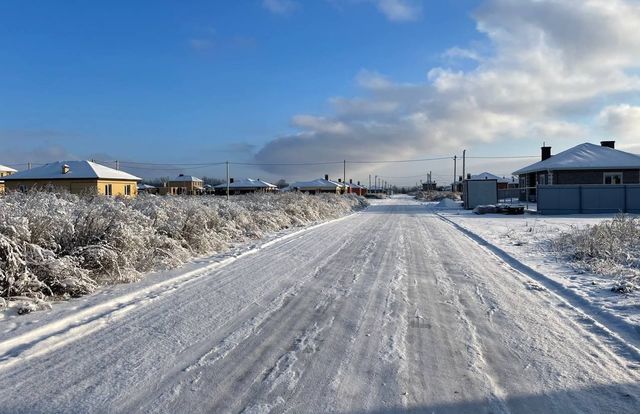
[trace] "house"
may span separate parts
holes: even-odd
[[[343,183],[330,180],[327,174],[325,177],[310,181],[304,181],[296,182],[287,187],[286,191],[296,191],[305,192],[310,194],[323,193],[330,193],[341,194],[346,191],[346,187]]]
[[[3,165],[0,165],[0,194],[5,192],[5,187],[4,180],[1,178],[10,175],[16,172],[18,172],[14,169]]]
[[[541,185],[587,185],[636,184],[640,183],[640,156],[615,149],[615,141],[601,141],[600,146],[589,143],[583,143],[555,155],[551,156],[551,147],[545,146],[541,147],[541,161],[515,171],[513,174],[519,176],[519,183],[521,188],[526,188],[526,198],[533,202],[536,198],[536,186]]]
[[[259,179],[246,178],[238,179],[230,178],[228,187],[229,189],[229,194],[234,195],[258,192],[273,192],[278,190],[278,186]],[[227,191],[227,183],[223,183],[213,187],[216,195],[226,195]]]
[[[198,195],[204,193],[204,183],[202,179],[189,175],[180,174],[166,183],[159,190],[160,195]]]
[[[146,194],[158,194],[159,190],[158,188],[152,185],[150,185],[142,183],[138,183],[137,185],[137,189],[139,194],[145,193]]]
[[[27,191],[31,189],[51,189],[61,191],[67,191],[74,194],[82,194],[89,193],[113,196],[135,196],[137,192],[137,183],[142,179],[122,171],[114,169],[89,161],[60,161],[23,171],[4,177],[6,191]]]
[[[353,183],[352,179],[349,180],[349,182],[342,183],[341,179],[339,179],[337,184],[343,184],[344,186],[343,193],[354,194],[358,195],[363,196],[367,193],[367,188],[361,185],[359,181],[357,183]]]

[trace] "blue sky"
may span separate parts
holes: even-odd
[[[97,2],[51,1],[4,1],[0,9],[0,141],[7,150],[0,163],[45,162],[64,157],[115,159],[148,162],[200,162],[224,160],[267,162],[354,159],[396,159],[459,153],[464,146],[480,154],[536,154],[541,135],[511,138],[503,126],[494,128],[492,123],[519,116],[514,128],[525,123],[558,122],[557,129],[573,131],[596,122],[603,108],[635,102],[636,90],[630,87],[595,92],[559,108],[536,110],[535,119],[521,121],[522,114],[500,113],[499,108],[473,116],[481,129],[498,112],[487,131],[477,134],[464,129],[451,131],[451,124],[457,123],[451,100],[481,102],[478,70],[501,74],[514,63],[509,43],[498,35],[496,15],[510,12],[510,1],[306,0],[188,1],[122,1]],[[246,174],[301,178],[321,172],[312,169],[247,169]],[[380,167],[357,170],[358,179],[371,172],[406,174],[422,173],[424,166]],[[458,73],[457,84],[474,83],[450,96],[436,86]],[[523,18],[531,17],[544,30],[554,30],[535,19],[553,19],[536,15],[534,9],[523,7]],[[370,104],[389,104],[389,110],[370,110]],[[355,104],[367,104],[365,111],[354,115]],[[404,122],[422,117],[419,129]],[[610,70],[628,73],[632,68],[622,65]],[[513,33],[514,39],[526,42],[526,34]],[[451,167],[434,165],[445,176]],[[592,68],[575,68],[580,76]],[[218,170],[201,172],[220,175]]]

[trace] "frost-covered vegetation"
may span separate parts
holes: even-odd
[[[605,221],[595,225],[577,228],[561,233],[552,243],[552,247],[558,255],[568,258],[578,267],[590,272],[612,277],[614,282],[612,290],[623,293],[628,293],[640,288],[640,223],[637,218],[624,215],[618,215],[614,219]]]
[[[455,192],[443,191],[419,191],[415,197],[417,200],[435,202],[440,201],[444,199],[450,199],[456,201],[461,200],[460,194]]]
[[[23,311],[28,311],[48,297],[65,298],[86,294],[95,290],[99,285],[135,281],[144,272],[175,267],[194,257],[224,251],[233,243],[259,238],[268,233],[338,217],[366,205],[364,199],[353,196],[322,195],[314,196],[292,193],[272,195],[260,194],[234,197],[229,201],[211,196],[195,197],[171,197],[141,196],[132,200],[93,196],[81,197],[75,195],[33,192],[28,194],[14,193],[0,197],[0,307],[7,302],[2,298],[20,298],[30,303]]]

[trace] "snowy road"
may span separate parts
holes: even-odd
[[[522,275],[441,219],[408,199],[385,200],[358,214],[297,234],[187,281],[149,290],[143,297],[111,307],[112,297],[101,312],[47,337],[22,337],[5,329],[0,340],[0,412],[152,412],[337,413],[446,412],[457,413],[640,412],[640,365],[636,355],[594,326],[561,299]],[[45,316],[28,315],[34,326],[48,330]],[[61,335],[55,346],[39,347],[37,342],[50,341]]]

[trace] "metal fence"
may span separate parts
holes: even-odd
[[[626,213],[640,213],[640,184],[608,185],[546,185],[537,187],[537,209],[540,214],[596,214],[621,212]]]

